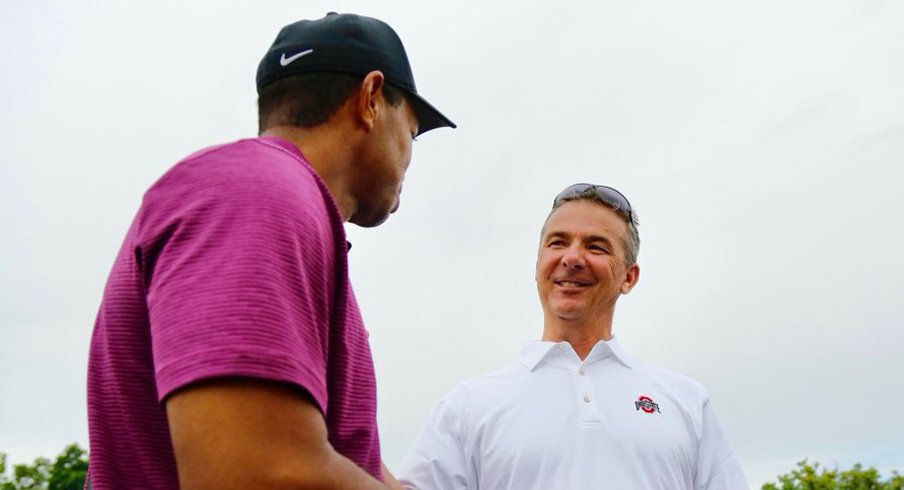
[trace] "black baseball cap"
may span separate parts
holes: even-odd
[[[258,94],[267,85],[286,76],[302,73],[327,71],[342,72],[362,76],[373,70],[378,70],[383,73],[387,82],[405,92],[418,120],[418,134],[440,127],[457,127],[454,123],[418,94],[408,58],[400,38],[388,24],[377,19],[353,14],[329,12],[325,17],[315,20],[301,20],[283,27],[258,66],[256,81]]]

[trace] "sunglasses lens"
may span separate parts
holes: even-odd
[[[565,199],[579,195],[596,186],[590,184],[582,183],[578,183],[580,184],[575,184],[568,187],[559,193],[554,200],[554,203],[557,203],[564,199]]]
[[[594,196],[608,204],[621,214],[628,220],[632,220],[632,213],[630,204],[625,196],[615,189],[607,186],[582,183],[569,186],[558,194],[554,200],[554,206],[563,200],[567,200],[588,192],[588,190],[592,190]]]

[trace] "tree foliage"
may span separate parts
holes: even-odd
[[[32,465],[25,464],[13,465],[11,476],[7,474],[6,455],[0,452],[0,490],[82,490],[85,481],[87,470],[87,452],[75,444],[71,444],[52,462],[45,458],[37,458]]]
[[[777,477],[777,483],[766,483],[761,490],[904,490],[904,476],[894,471],[888,479],[883,480],[879,472],[873,467],[864,469],[861,464],[855,464],[850,470],[842,471],[820,467],[818,462],[810,463],[806,459],[797,463],[797,467],[788,473]]]
[[[6,454],[0,452],[0,490],[83,490],[88,464],[86,451],[75,444],[71,444],[52,462],[45,458],[37,458],[32,465],[13,465],[11,476],[7,474]],[[764,484],[761,490],[904,490],[904,476],[895,471],[887,479],[883,479],[878,470],[857,464],[845,471],[821,467],[818,462],[810,463],[807,459],[797,463],[797,467],[788,473],[777,476],[777,481]]]

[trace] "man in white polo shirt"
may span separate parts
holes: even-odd
[[[685,376],[642,362],[626,352],[612,335],[613,312],[619,296],[630,292],[639,279],[637,220],[627,199],[612,187],[577,183],[558,194],[542,230],[536,266],[536,282],[544,314],[543,340],[527,343],[518,361],[501,370],[463,382],[436,405],[399,472],[405,489],[558,490],[740,490],[749,488],[738,461],[724,437],[704,387]]]

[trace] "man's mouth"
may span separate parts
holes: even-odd
[[[566,280],[557,280],[553,282],[558,286],[567,287],[586,287],[591,285],[591,283],[586,281]]]

